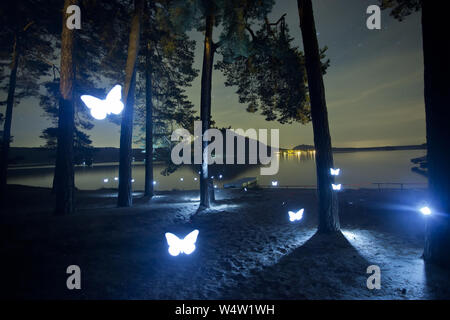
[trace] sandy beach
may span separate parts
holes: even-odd
[[[14,186],[10,188],[11,196],[10,206],[2,212],[1,237],[2,273],[5,277],[2,293],[7,298],[46,299],[444,299],[449,297],[450,278],[445,270],[425,265],[421,257],[424,239],[425,218],[415,211],[414,203],[424,196],[422,190],[349,190],[341,192],[339,197],[342,233],[330,235],[315,234],[317,223],[315,190],[296,189],[228,190],[216,190],[217,201],[213,208],[195,215],[198,208],[198,191],[159,192],[149,203],[136,191],[133,208],[116,208],[116,190],[103,189],[93,192],[77,191],[78,212],[68,216],[56,216],[52,214],[53,198],[49,189]],[[190,255],[170,256],[164,233],[170,232],[182,237],[195,229],[199,230],[196,250]],[[82,273],[82,290],[68,290],[66,286],[66,268],[70,265],[79,265]],[[371,265],[378,265],[381,270],[381,290],[368,290],[366,268]],[[305,209],[303,219],[294,223],[289,221],[288,210]]]

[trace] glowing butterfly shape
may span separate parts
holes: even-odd
[[[105,119],[107,115],[112,113],[117,115],[121,113],[124,107],[124,105],[121,99],[121,93],[122,87],[119,85],[115,85],[108,94],[105,100],[102,100],[92,96],[88,95],[82,95],[81,99],[91,111],[91,115],[97,120],[101,120]]]
[[[341,190],[342,185],[340,184],[332,184],[332,189],[337,191]]]
[[[335,168],[330,168],[330,171],[331,175],[336,176],[338,176],[340,173],[340,168],[334,169]]]
[[[184,181],[184,178],[180,178],[180,181]]]
[[[153,181],[153,185],[156,185],[157,182],[155,181]]]
[[[304,209],[300,209],[300,210],[296,212],[290,211],[288,212],[290,221],[292,222],[297,221],[302,219],[303,215]]]
[[[194,180],[195,181],[199,180],[195,177]]]
[[[106,177],[103,181],[105,182],[103,183],[108,183],[109,181],[108,177],[107,179]]]
[[[271,182],[272,186],[278,186],[278,181],[273,181]]]
[[[430,208],[428,207],[422,207],[420,210],[420,212],[424,215],[431,215],[432,212]]]
[[[219,179],[222,179],[223,176],[221,175],[219,175]]]
[[[114,180],[117,181],[118,181],[118,177],[114,177]]]
[[[168,251],[171,256],[178,256],[181,252],[188,255],[192,253],[196,248],[195,243],[197,239],[199,232],[198,230],[195,230],[190,233],[183,239],[180,239],[175,235],[171,233],[164,233],[169,247]]]

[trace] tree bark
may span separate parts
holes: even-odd
[[[450,65],[448,61],[450,51],[448,43],[442,40],[442,32],[447,29],[447,22],[446,12],[439,4],[428,1],[422,1],[422,30],[423,36],[425,100],[428,170],[429,195],[433,214],[428,217],[424,253],[424,260],[448,267],[450,266],[450,215],[450,171],[449,167],[450,161],[450,131],[448,121],[448,111],[450,107],[450,90],[448,86],[448,76],[450,72]]]
[[[75,187],[74,182],[73,147],[74,123],[74,110],[73,91],[74,71],[73,60],[74,38],[74,31],[66,27],[66,21],[69,15],[65,12],[68,6],[77,4],[78,0],[65,0],[64,4],[61,40],[60,84],[59,114],[58,125],[58,136],[57,157],[55,169],[56,195],[56,201],[55,214],[62,215],[74,212],[74,191]]]
[[[132,146],[133,124],[133,119],[135,95],[136,67],[139,48],[140,34],[142,15],[144,4],[144,0],[135,0],[134,5],[135,7],[131,25],[126,66],[126,79],[124,91],[125,107],[122,116],[120,140],[119,165],[118,207],[128,207],[132,205],[132,167]]]
[[[153,114],[152,91],[152,70],[150,52],[151,54],[151,46],[150,42],[147,43],[146,60],[146,140],[145,138],[146,143],[145,152],[146,150],[145,159],[145,187],[144,196],[151,198],[154,194],[153,175]]]
[[[11,134],[12,112],[13,114],[14,99],[16,84],[16,80],[18,65],[19,56],[18,43],[17,35],[14,40],[13,51],[11,63],[11,71],[9,79],[9,83],[7,101],[3,135],[2,140],[1,152],[0,157],[0,202],[3,204],[6,199],[7,179],[7,175]]]
[[[211,110],[211,97],[212,75],[214,56],[215,52],[212,37],[215,17],[212,13],[206,16],[206,25],[204,45],[204,51],[201,84],[201,110],[202,132],[202,163],[200,179],[200,205],[209,209],[213,196],[214,190],[212,186],[212,182],[209,176],[209,167],[207,163],[207,151],[208,141],[203,141],[203,137],[206,131],[210,128]]]
[[[311,0],[298,0],[298,6],[305,56],[306,67],[311,104],[311,113],[316,154],[315,159],[316,159],[317,183],[319,203],[319,219],[318,232],[328,233],[339,231],[340,227],[338,213],[338,202],[336,193],[333,192],[331,184],[334,183],[334,178],[330,174],[330,168],[334,168],[331,140],[329,129],[325,92],[322,74],[319,48],[316,33],[312,4]]]

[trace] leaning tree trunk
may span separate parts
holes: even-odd
[[[60,215],[72,213],[74,210],[74,176],[73,153],[74,117],[73,84],[74,79],[73,60],[74,36],[74,31],[66,27],[66,21],[69,15],[65,12],[68,6],[77,4],[78,0],[65,0],[64,5],[61,44],[60,81],[59,115],[58,126],[58,135],[57,156],[55,169],[56,198],[56,202],[55,213]]]
[[[145,187],[144,196],[151,198],[154,193],[153,178],[153,114],[152,91],[152,74],[151,59],[150,55],[151,51],[151,46],[150,42],[147,43],[146,60],[146,116],[146,136],[145,143],[146,141],[145,152],[146,150],[145,159]]]
[[[318,231],[325,233],[339,231],[338,202],[336,193],[332,191],[332,184],[334,180],[330,173],[330,168],[333,168],[333,158],[331,140],[329,128],[324,85],[322,75],[319,48],[316,33],[313,11],[311,0],[298,0],[298,7],[300,19],[300,24],[304,46],[306,67],[311,104],[311,113],[316,154],[316,164],[319,205],[319,222]]]
[[[0,151],[0,200],[2,205],[6,199],[7,178],[7,174],[11,134],[12,112],[13,114],[14,99],[16,84],[16,79],[18,66],[19,54],[17,39],[17,35],[14,40],[13,51],[11,65],[11,71],[9,79],[9,84],[7,100],[7,105],[6,110],[4,127],[1,150]]]
[[[209,209],[213,196],[214,190],[212,187],[212,182],[209,176],[209,170],[207,160],[207,150],[208,142],[203,140],[205,132],[210,128],[211,112],[211,96],[212,74],[214,55],[215,51],[213,47],[213,43],[212,36],[214,24],[214,15],[210,14],[206,17],[206,25],[204,45],[204,51],[201,84],[201,110],[202,132],[202,158],[202,163],[200,179],[200,205]]]
[[[445,266],[450,266],[450,179],[450,132],[448,120],[448,111],[450,107],[450,89],[448,85],[448,77],[450,73],[450,65],[448,61],[450,54],[449,46],[439,37],[446,28],[447,20],[446,14],[441,5],[427,1],[422,1],[422,27],[423,37],[425,100],[426,121],[428,177],[430,198],[433,211],[433,215],[428,217],[424,255],[425,260]]]
[[[136,71],[137,58],[139,49],[140,33],[142,15],[144,4],[144,0],[135,0],[135,7],[131,25],[126,66],[126,76],[124,92],[124,100],[125,107],[122,116],[120,140],[119,165],[119,179],[118,202],[118,207],[128,207],[132,205],[132,170],[131,166],[132,162],[132,146],[133,124],[134,103],[135,99]]]

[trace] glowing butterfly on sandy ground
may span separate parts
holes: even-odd
[[[422,207],[420,210],[420,212],[424,215],[431,215],[432,212],[430,208],[425,206],[426,207]]]
[[[303,215],[304,209],[300,209],[300,210],[296,212],[290,211],[288,212],[290,221],[292,222],[297,221],[302,219]]]
[[[272,186],[278,186],[278,181],[273,181],[271,182]]]
[[[164,233],[169,247],[168,251],[171,256],[178,256],[181,252],[188,255],[192,253],[196,248],[195,243],[197,239],[199,232],[198,230],[194,230],[182,239],[179,238],[175,235],[171,233]]]
[[[340,168],[334,169],[335,168],[330,168],[330,171],[331,175],[336,176],[338,176],[340,173]]]
[[[337,191],[341,190],[342,186],[342,184],[336,184],[332,183],[331,186],[334,188],[332,189]]]
[[[115,85],[108,94],[105,100],[102,100],[92,96],[88,95],[82,95],[81,99],[91,111],[91,114],[95,119],[100,120],[105,119],[107,115],[112,113],[117,115],[121,113],[124,107],[124,105],[121,99],[121,95],[122,87],[119,85]]]

